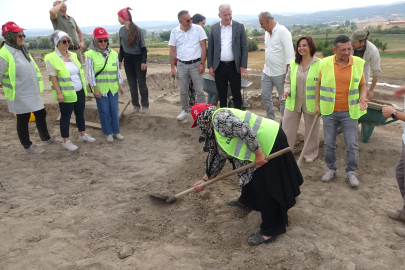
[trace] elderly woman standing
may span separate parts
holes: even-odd
[[[48,74],[50,78],[50,82],[55,101],[59,103],[60,113],[61,111],[60,125],[61,135],[63,139],[62,146],[70,151],[74,151],[79,148],[71,142],[69,138],[69,132],[70,120],[73,110],[76,117],[76,124],[80,133],[79,141],[92,142],[96,140],[85,132],[85,121],[84,117],[85,99],[87,92],[84,72],[76,54],[67,50],[72,39],[65,32],[57,30],[51,34],[51,40],[55,45],[55,51],[45,56],[44,60],[46,64]]]
[[[146,83],[147,65],[146,63],[147,59],[147,51],[142,30],[132,21],[132,17],[130,12],[131,8],[127,7],[122,9],[118,13],[118,20],[120,24],[125,26],[120,28],[119,33],[120,49],[119,56],[120,70],[122,67],[122,60],[124,60],[124,66],[131,94],[133,109],[132,113],[134,114],[139,113],[140,109],[138,90],[138,84],[139,86],[139,91],[141,98],[142,109],[140,113],[147,114],[149,110],[148,88]]]
[[[308,135],[312,124],[315,118],[314,112],[315,106],[315,86],[318,79],[320,68],[320,59],[315,56],[317,46],[311,36],[303,36],[298,39],[296,43],[295,60],[291,60],[285,79],[283,99],[287,98],[285,108],[283,122],[283,128],[287,137],[288,143],[293,151],[300,120],[302,115],[304,116],[305,128],[305,134],[304,141],[308,141],[308,145],[304,154],[306,162],[311,162],[317,158],[319,150],[319,136],[320,120],[318,119],[315,125],[311,136]]]
[[[118,90],[122,95],[124,92],[122,85],[123,81],[120,74],[118,67],[119,66],[118,55],[115,51],[110,49],[109,44],[109,36],[105,29],[101,27],[96,27],[93,33],[93,39],[89,46],[89,50],[85,53],[86,57],[86,64],[88,72],[88,80],[96,99],[99,116],[103,134],[107,136],[107,142],[114,142],[114,137],[118,140],[122,141],[125,138],[120,134],[119,125],[118,102]]]
[[[270,160],[266,161],[265,156],[288,147],[286,136],[277,122],[255,115],[250,112],[242,111],[237,109],[223,108],[218,109],[210,104],[198,103],[191,110],[194,120],[192,127],[198,126],[201,130],[200,142],[205,141],[204,151],[208,152],[206,173],[201,180],[195,183],[193,191],[198,192],[205,190],[198,185],[210,180],[219,174],[228,158],[236,169],[255,161],[256,166],[242,172],[238,174],[239,183],[242,188],[242,192],[239,198],[228,201],[228,205],[248,208],[260,212],[262,217],[261,231],[248,239],[249,245],[258,245],[274,241],[278,235],[285,233],[288,222],[287,211],[296,204],[295,197],[301,194],[299,187],[303,182],[302,176],[291,152],[285,154]]]
[[[0,87],[3,87],[9,111],[17,116],[17,133],[21,143],[27,153],[41,153],[45,150],[39,148],[30,141],[29,132],[29,120],[32,111],[35,115],[38,132],[41,139],[44,145],[57,141],[50,136],[47,128],[46,113],[40,94],[44,89],[41,72],[24,45],[24,40],[25,36],[23,32],[26,29],[21,28],[13,22],[8,22],[2,26],[2,35],[5,40],[0,46]]]

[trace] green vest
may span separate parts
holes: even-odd
[[[12,101],[14,101],[15,97],[16,73],[16,68],[14,59],[12,55],[8,49],[4,46],[0,49],[0,57],[1,57],[7,61],[9,66],[3,78],[2,82],[3,88],[5,95],[6,98]],[[39,86],[40,92],[44,92],[44,86],[41,73],[39,69],[31,55],[29,53],[29,56],[34,64],[35,66],[38,79]]]
[[[112,93],[117,93],[119,89],[119,86],[117,74],[118,70],[117,63],[118,54],[114,50],[110,50],[109,55],[106,66],[102,72],[97,76],[96,81],[97,86],[101,94],[105,94],[109,92],[110,89]],[[89,50],[84,54],[88,57],[92,59],[93,63],[93,69],[95,73],[99,72],[103,68],[105,64],[105,60],[102,55],[98,52],[93,50]],[[94,91],[92,87],[93,94]]]
[[[330,115],[334,110],[336,90],[336,85],[334,67],[334,55],[325,58],[321,61],[321,65],[320,70],[322,74],[320,93],[320,109],[322,115]],[[367,113],[367,111],[360,111],[359,90],[359,85],[363,74],[363,70],[365,61],[363,59],[353,56],[353,64],[351,67],[351,78],[350,82],[348,100],[350,117],[353,119],[358,119],[363,115]]]
[[[77,97],[75,89],[72,80],[68,71],[64,63],[57,54],[55,51],[46,55],[45,54],[44,62],[49,61],[52,66],[57,72],[57,80],[64,99],[64,103],[72,103],[77,101]],[[80,76],[85,95],[87,97],[87,92],[85,79],[84,72],[76,54],[72,52],[68,52],[80,70]],[[57,93],[53,85],[51,80],[49,80],[51,86],[55,101],[58,102],[57,97]]]
[[[316,61],[311,64],[309,69],[306,81],[306,106],[309,112],[314,112],[315,106],[315,87],[318,80],[319,73],[320,67],[320,61]],[[293,59],[290,63],[291,70],[290,74],[291,86],[291,91],[286,101],[286,108],[291,111],[294,111],[296,94],[296,86],[297,84],[296,77],[299,66]]]
[[[242,111],[237,109],[225,108],[220,108],[215,111],[212,117],[213,121],[215,114],[221,110],[227,110],[231,111],[234,115],[245,122],[247,122],[254,131],[258,139],[263,152],[267,157],[271,151],[278,133],[279,128],[279,124],[275,121],[259,116],[247,111]],[[255,161],[255,153],[251,152],[251,151],[243,141],[241,138],[237,137],[230,138],[221,136],[214,128],[214,130],[218,143],[225,152],[234,157],[241,160],[249,160],[253,162]]]

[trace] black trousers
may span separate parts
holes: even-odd
[[[141,70],[142,58],[141,54],[137,55],[124,53],[124,65],[125,71],[130,89],[131,96],[132,100],[132,106],[140,107],[138,92],[138,84],[139,86],[139,90],[141,97],[141,101],[142,107],[147,108],[149,107],[148,92],[148,88],[146,84],[146,78],[147,70]]]
[[[73,103],[59,103],[60,112],[61,112],[60,124],[61,138],[69,138],[69,129],[71,116],[73,111],[74,111],[76,118],[76,124],[78,128],[79,132],[85,131],[85,121],[84,116],[85,102],[85,98],[84,89],[76,92],[77,96],[77,101]]]
[[[20,141],[24,148],[27,149],[32,145],[29,135],[29,121],[31,113],[26,113],[22,114],[17,114],[17,133]],[[48,131],[47,127],[46,116],[46,112],[45,108],[41,109],[41,110],[34,112],[36,126],[40,137],[42,141],[46,141],[51,138]]]
[[[228,85],[228,81],[229,81],[233,99],[234,108],[238,109],[242,109],[241,83],[241,73],[237,72],[235,61],[230,62],[226,63],[221,61],[219,65],[215,71],[215,80],[219,98],[220,102],[220,107],[228,107],[227,102]]]
[[[260,234],[267,236],[275,236],[286,232],[286,225],[288,225],[288,221],[287,210],[283,207],[269,194],[267,190],[265,178],[258,175],[256,175],[261,173],[258,168],[255,175],[249,183],[242,187],[241,195],[239,199],[239,203],[253,210],[261,212],[262,221],[260,228]]]

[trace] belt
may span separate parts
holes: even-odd
[[[196,58],[198,59],[188,61],[184,61],[178,60],[180,62],[186,64],[191,64],[201,61],[201,58]]]
[[[233,61],[219,61],[222,63],[226,65],[230,65],[235,63],[234,59]]]
[[[72,47],[68,49],[70,50],[79,50],[80,49],[78,45],[77,47]]]

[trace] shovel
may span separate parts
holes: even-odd
[[[239,168],[220,176],[214,178],[202,184],[200,184],[200,187],[204,187],[213,184],[218,181],[223,179],[234,174],[238,173],[255,166],[255,162],[253,162],[249,164]],[[152,197],[165,200],[167,203],[172,202],[176,200],[180,197],[190,193],[194,191],[194,187],[191,188],[179,193],[172,196],[158,195],[149,195]],[[291,151],[290,147],[287,147],[270,155],[265,158],[267,161]]]
[[[306,149],[309,142],[309,139],[312,134],[314,127],[315,126],[319,116],[319,114],[316,114],[313,122],[308,135],[307,139],[304,144],[304,146],[303,148],[300,156],[297,163],[298,167],[300,166],[300,162],[301,163]]]

